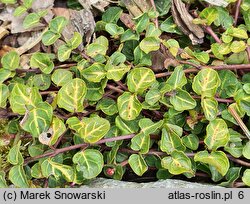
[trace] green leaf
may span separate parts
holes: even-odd
[[[139,125],[140,129],[141,127],[141,132],[146,135],[152,134],[156,132],[159,128],[160,129],[163,124],[163,120],[161,120],[157,122],[153,122],[151,119],[147,118],[142,118],[141,120],[140,118]]]
[[[0,108],[4,108],[6,107],[6,103],[9,96],[9,91],[8,86],[7,86],[4,84],[0,84]]]
[[[151,23],[147,26],[146,33],[145,37],[156,37],[156,38],[160,37],[160,36],[162,32],[160,29],[156,27],[154,23]]]
[[[26,12],[27,10],[28,9],[24,6],[18,6],[15,10],[13,15],[16,17],[20,16]]]
[[[151,89],[146,93],[145,97],[145,101],[150,105],[153,105],[157,103],[161,98],[161,92],[157,89]]]
[[[205,64],[207,64],[209,62],[210,58],[208,53],[203,51],[204,52],[193,52],[194,57],[201,62]]]
[[[224,26],[222,27],[226,29],[232,26],[233,24],[233,18],[225,8],[220,7],[216,7],[218,15],[218,17],[214,22],[214,24],[217,26],[221,26],[219,25]]]
[[[111,115],[109,116],[113,115],[118,112],[117,106],[115,101],[113,99],[107,98],[103,98],[103,99],[99,101],[96,107],[96,110],[102,110],[102,112],[103,112],[107,115]]]
[[[34,157],[40,155],[44,152],[44,145],[39,143],[37,144],[33,143],[33,144],[28,146],[28,151],[31,157]]]
[[[106,77],[106,72],[104,68],[104,65],[100,63],[95,63],[93,64],[87,68],[83,69],[81,72],[82,76],[86,79],[91,82],[99,82]]]
[[[61,173],[67,182],[72,182],[74,178],[74,171],[72,167],[68,165],[64,165],[59,163],[54,162],[50,159],[48,159],[48,162],[52,167],[53,174],[56,178],[58,175],[58,170]]]
[[[8,162],[14,165],[19,165],[23,164],[24,160],[22,154],[20,152],[21,141],[20,141],[10,149],[8,154],[7,157]]]
[[[180,137],[182,135],[178,135],[176,132],[172,131],[169,127],[162,129],[162,133],[160,143],[159,143],[161,151],[165,152],[169,154],[170,154],[175,150],[185,151],[185,146],[184,146]]]
[[[8,186],[5,178],[6,176],[4,171],[2,169],[0,172],[0,188],[8,188]]]
[[[207,21],[207,25],[211,25],[218,17],[218,10],[214,7],[208,7],[206,8],[199,14],[200,18],[208,20]]]
[[[177,41],[174,39],[170,39],[166,41],[163,41],[163,43],[168,49],[171,54],[175,57],[176,57],[179,51],[180,46],[179,45],[178,41]]]
[[[64,108],[66,110],[70,112],[82,112],[83,110],[83,103],[87,90],[86,85],[84,81],[78,78],[75,78],[62,86],[62,87],[59,91],[57,97],[57,103],[60,108]]]
[[[218,89],[218,94],[223,98],[233,97],[237,91],[237,90],[241,88],[242,85],[241,84],[238,80],[236,76],[232,71],[228,70],[222,70],[218,72],[221,80],[221,84],[219,88]]]
[[[73,79],[73,75],[72,72],[64,69],[58,69],[54,71],[51,77],[51,80],[54,81],[52,82],[56,84],[56,86],[62,86],[64,85]]]
[[[111,7],[109,8],[104,12],[102,16],[102,20],[107,23],[117,23],[117,22],[119,19],[123,11],[120,7]]]
[[[68,23],[68,21],[65,17],[61,16],[58,16],[54,18],[50,21],[49,25],[50,31],[51,31],[56,34],[58,34],[62,33],[63,30]]]
[[[37,179],[45,177],[42,175],[41,165],[38,163],[34,164],[31,168],[31,175],[33,178],[37,178]]]
[[[213,98],[202,98],[201,101],[201,105],[204,113],[207,120],[212,121],[215,119],[216,119],[218,112],[218,102]]]
[[[240,177],[240,172],[242,168],[240,167],[231,167],[228,171],[225,177],[227,181],[225,182],[220,183],[219,185],[225,187],[233,187],[234,182]]]
[[[31,88],[27,86],[22,84],[16,83],[13,88],[11,92],[10,97],[9,99],[11,108],[14,113],[17,113],[23,115],[25,114],[27,107],[29,110],[30,106],[32,108],[37,106],[35,105],[42,101],[42,99],[37,88]]]
[[[20,57],[17,52],[13,51],[10,51],[1,58],[1,63],[4,69],[11,70],[11,71],[17,69],[19,66],[20,61]]]
[[[98,141],[103,138],[110,128],[110,124],[108,120],[105,119],[98,116],[90,118],[84,118],[80,121],[77,117],[72,117],[68,119],[66,123],[68,124],[70,129],[72,129],[78,133],[81,138],[83,138],[86,143],[94,143]]]
[[[29,188],[29,186],[28,181],[26,176],[22,165],[18,165],[14,166],[10,169],[9,174],[9,179],[16,187],[23,188]]]
[[[250,159],[250,141],[248,141],[245,146],[244,145],[243,152],[242,153],[245,158]]]
[[[116,36],[120,35],[124,33],[124,29],[123,28],[118,26],[117,24],[111,23],[107,23],[105,26],[105,30],[112,36]]]
[[[33,137],[37,137],[42,133],[48,130],[50,126],[52,120],[53,112],[51,105],[46,102],[41,102],[37,104],[36,107],[29,111],[27,111],[23,119],[20,124],[22,128],[26,131],[31,133]]]
[[[214,70],[210,68],[205,68],[207,69],[203,69],[200,71],[198,73],[194,78],[194,80],[192,86],[193,90],[199,95],[201,95],[204,97],[213,97],[216,93],[218,87],[220,86],[221,82],[221,81],[217,72]]]
[[[107,50],[108,48],[106,46],[98,44],[99,43],[91,43],[93,44],[89,44],[87,47],[86,54],[91,57],[93,58],[100,54],[101,55],[106,55]]]
[[[80,33],[76,32],[75,31],[73,37],[69,40],[67,42],[67,46],[71,48],[71,50],[78,48],[78,47],[82,42],[82,37]]]
[[[139,133],[131,139],[131,149],[133,149],[135,151],[140,151],[141,154],[144,154],[148,153],[150,145],[150,138],[149,134],[145,134],[142,132]]]
[[[9,4],[14,4],[18,1],[14,0],[1,0],[2,3]]]
[[[50,74],[54,68],[54,64],[52,60],[50,59],[50,55],[46,53],[43,53],[37,52],[33,54],[30,61],[30,66],[35,68],[39,68],[42,72],[46,74]]]
[[[243,174],[242,180],[244,183],[245,184],[248,186],[250,186],[250,169],[246,169]]]
[[[188,92],[181,89],[177,88],[176,92],[170,98],[170,102],[173,106],[175,110],[179,111],[190,110],[195,108],[197,104],[196,103],[196,102]]]
[[[31,8],[33,3],[35,0],[24,0],[23,3],[23,5],[27,8]]]
[[[39,74],[35,75],[32,79],[32,84],[40,90],[46,90],[50,87],[51,83],[51,79],[49,75],[43,74]]]
[[[174,175],[178,175],[184,173],[189,173],[193,175],[194,175],[194,173],[192,169],[192,165],[191,161],[184,153],[180,151],[175,150],[171,153],[171,157],[165,157],[161,160],[161,164],[163,168],[167,169],[170,173]]]
[[[23,22],[23,27],[26,29],[31,28],[37,25],[38,24],[40,20],[40,16],[36,13],[32,13],[28,14],[25,18]]]
[[[2,68],[0,68],[0,83],[2,83],[7,79],[12,76],[12,72],[10,70]]]
[[[135,30],[138,32],[136,33],[142,33],[147,27],[149,23],[149,18],[148,13],[144,12],[146,13],[144,13],[136,19],[135,18],[136,24]]]
[[[127,65],[123,64],[121,64],[117,66],[113,65],[109,63],[108,62],[105,66],[106,74],[107,79],[117,81],[121,80],[124,76],[130,69],[131,67]]]
[[[139,176],[142,176],[148,169],[148,167],[143,157],[139,154],[132,154],[129,158],[128,162],[133,171]]]
[[[120,117],[125,120],[129,120],[128,121],[136,119],[139,115],[142,109],[142,106],[140,102],[135,94],[132,94],[128,92],[124,92],[121,96],[118,97],[117,102],[118,109]]]
[[[139,41],[139,34],[129,29],[127,29],[121,36],[120,41],[123,42],[131,40],[134,40]]]
[[[167,85],[171,86],[171,90],[169,91],[174,90],[178,88],[182,88],[187,82],[187,80],[184,72],[183,71],[183,67],[181,66],[177,66],[174,70],[174,71],[171,75],[166,82]]]
[[[80,171],[83,175],[83,177],[87,179],[91,179],[97,177],[101,172],[104,165],[103,155],[97,150],[93,149],[86,149],[88,150],[81,151],[77,153],[73,156],[73,164],[74,162],[77,166],[76,167],[77,171]]]
[[[164,21],[162,22],[160,26],[161,30],[168,33],[172,33],[181,34],[181,33],[177,25],[174,23],[173,18],[171,15],[170,17],[169,17]]]
[[[211,120],[206,129],[206,138],[205,136],[204,142],[207,146],[209,150],[215,150],[226,145],[229,140],[229,133],[227,125],[223,119],[216,119],[212,121]]]
[[[150,54],[146,54],[145,52],[141,50],[139,46],[138,46],[132,51],[134,54],[134,65],[135,63],[138,67],[139,65],[142,66],[151,66],[152,64],[152,63],[151,59]]]
[[[63,62],[69,59],[72,51],[71,49],[72,48],[67,45],[61,45],[58,49],[58,60],[61,62]]]
[[[154,83],[156,79],[154,73],[151,69],[142,67],[143,68],[135,68],[130,71],[127,77],[127,83],[129,91],[132,92],[136,93],[141,94]]]
[[[127,120],[122,120],[120,116],[117,116],[115,120],[115,123],[119,130],[120,130],[122,135],[125,135],[137,132],[139,131],[139,127],[138,122],[137,120],[125,121]]]
[[[233,41],[230,46],[230,50],[234,53],[238,53],[244,51],[246,48],[246,43],[243,41]]]
[[[158,38],[154,37],[147,37],[145,38],[141,41],[139,45],[140,49],[146,53],[147,54],[152,51],[154,51],[159,50],[160,46],[160,40]]]
[[[212,153],[210,154],[205,150],[206,151],[201,151],[195,154],[194,159],[196,162],[200,162],[208,164],[212,166],[223,176],[225,176],[228,170],[230,165],[229,166],[229,161],[225,153],[221,151],[210,152]]]
[[[54,44],[61,36],[61,34],[59,33],[55,33],[49,30],[45,32],[42,37],[42,43],[47,46]]]
[[[159,16],[162,16],[168,13],[171,7],[171,1],[169,0],[155,0],[155,4],[156,8],[159,13]]]
[[[199,137],[198,139],[197,135],[193,134],[189,134],[189,135],[182,137],[182,141],[184,145],[188,148],[192,150],[197,150],[199,146]]]

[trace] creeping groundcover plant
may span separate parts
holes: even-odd
[[[0,187],[70,187],[82,185],[97,177],[103,177],[129,181],[145,181],[161,179],[178,179],[211,183],[226,187],[250,187],[250,58],[250,0],[238,1],[234,0],[220,1],[167,0],[143,1],[150,8],[134,9],[133,0],[111,3],[95,12],[94,22],[85,23],[84,31],[79,29],[81,21],[77,23],[65,12],[89,12],[85,17],[91,16],[93,7],[83,8],[82,1],[68,1],[64,8],[45,8],[36,10],[38,0],[1,0],[1,12],[8,12],[11,24],[1,18],[1,31],[0,105]],[[18,35],[26,36],[22,33],[30,34],[25,49],[15,46],[15,41]],[[15,19],[21,19],[20,25],[24,31],[14,35],[11,27]]]

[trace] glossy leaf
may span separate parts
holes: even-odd
[[[131,139],[131,149],[135,150],[136,151],[140,151],[141,154],[145,154],[149,151],[150,143],[150,136],[147,134],[143,134],[145,133],[141,132],[139,133]]]
[[[37,104],[36,107],[29,111],[27,111],[25,115],[20,124],[22,128],[26,131],[31,133],[33,137],[38,137],[41,133],[46,132],[49,128],[52,120],[53,112],[51,105],[45,102],[41,102]]]
[[[229,168],[229,161],[225,153],[221,151],[210,152],[212,153],[210,154],[205,150],[206,151],[201,151],[195,154],[194,159],[196,162],[200,162],[208,164],[215,167],[215,168],[222,176],[226,175],[227,172]]]
[[[74,162],[77,166],[76,167],[77,171],[80,171],[83,175],[83,177],[87,179],[91,179],[94,178],[100,174],[104,165],[103,156],[98,150],[92,149],[86,149],[88,150],[81,151],[77,153],[73,156],[73,164]]]
[[[6,107],[6,103],[9,96],[9,91],[8,86],[7,86],[4,84],[0,84],[0,108],[4,108]]]
[[[42,37],[42,41],[44,45],[48,46],[54,44],[61,36],[61,34],[59,33],[55,33],[49,30],[45,32]]]
[[[245,158],[250,159],[250,141],[248,141],[245,146],[244,145],[243,152],[242,153]]]
[[[226,145],[229,140],[229,133],[227,125],[223,119],[216,119],[212,121],[211,120],[206,129],[206,131],[207,133],[205,138],[204,141],[207,146],[209,150],[214,150],[218,149],[218,148]]]
[[[16,187],[25,188],[29,188],[29,186],[28,181],[26,176],[22,165],[18,165],[14,166],[10,169],[9,174],[9,179]]]
[[[81,73],[84,78],[91,82],[99,82],[104,78],[106,77],[106,72],[104,68],[104,65],[99,63],[95,63],[91,65],[91,66],[87,68],[82,70]]]
[[[118,97],[117,101],[118,111],[121,118],[128,121],[136,119],[139,115],[142,109],[142,106],[140,102],[137,98],[137,96],[128,92],[124,92],[121,96]]]
[[[70,112],[82,112],[83,110],[83,101],[85,97],[87,90],[86,85],[84,81],[78,78],[76,78],[61,86],[63,87],[59,90],[57,98],[57,103],[60,108],[64,108],[66,110]]]
[[[194,78],[194,80],[192,86],[193,90],[199,95],[201,95],[204,97],[213,97],[215,94],[217,90],[217,89],[221,83],[218,73],[214,70],[210,68],[205,68],[207,69],[203,69],[200,71],[198,73]]]
[[[182,142],[181,138],[180,137],[177,133],[172,131],[171,129],[167,128],[168,129],[164,128],[163,127],[162,132],[161,139],[159,144],[160,146],[161,151],[165,152],[169,154],[170,154],[175,150],[184,151],[186,149]]]
[[[136,93],[141,94],[154,83],[156,79],[152,70],[148,68],[143,68],[143,67],[141,68],[135,68],[130,71],[127,77],[127,83],[129,91]]]
[[[11,148],[8,154],[7,158],[8,162],[14,165],[19,165],[23,164],[24,160],[22,154],[20,152],[21,141],[18,142],[18,143]]]
[[[73,75],[72,72],[69,71],[64,69],[58,69],[54,71],[51,77],[51,79],[53,82],[54,83],[58,86],[62,86],[64,85],[73,79]]]
[[[196,102],[191,96],[188,92],[181,89],[177,88],[176,93],[172,94],[174,95],[170,97],[170,102],[173,106],[175,110],[179,111],[190,110],[195,108],[197,104],[196,103]]]
[[[54,18],[50,21],[49,26],[50,30],[55,33],[61,33],[65,27],[68,23],[68,21],[65,17],[61,16],[58,16]]]
[[[133,171],[139,176],[142,176],[148,169],[148,167],[143,157],[139,154],[132,154],[129,158],[128,162]]]
[[[182,88],[187,82],[187,80],[184,72],[183,71],[183,67],[181,66],[177,66],[174,70],[174,71],[171,75],[166,82],[166,84],[170,86],[171,88],[170,92],[172,90],[174,90],[178,88]]]
[[[58,174],[57,170],[58,171],[63,175],[63,176],[67,182],[72,182],[74,178],[74,171],[72,167],[68,165],[64,165],[59,163],[53,162],[52,160],[48,159],[48,162],[52,167],[53,174],[56,178]]]
[[[250,169],[246,169],[243,174],[242,181],[248,186],[250,186]]]
[[[141,50],[145,52],[147,54],[152,51],[155,51],[159,49],[160,47],[160,40],[158,38],[152,37],[147,37],[145,38],[141,41],[139,45]]]
[[[17,69],[19,66],[20,61],[20,57],[17,52],[13,51],[9,51],[11,52],[5,54],[1,59],[1,63],[3,68],[8,70],[12,70],[10,71]]]
[[[204,113],[207,120],[212,121],[215,119],[216,119],[218,112],[218,102],[213,98],[202,98],[201,103],[202,108]]]
[[[32,108],[36,107],[36,103],[37,104],[42,101],[42,99],[37,88],[31,88],[25,85],[18,83],[16,83],[13,88],[11,92],[10,97],[9,99],[12,111],[14,112],[22,115],[25,114],[27,107],[29,110],[29,107]]]
[[[192,165],[191,161],[184,153],[180,151],[174,150],[171,154],[171,156],[169,157],[165,157],[161,160],[161,164],[163,168],[168,169],[168,170],[171,174],[176,175],[184,173],[189,173],[193,175],[194,175],[194,173],[192,169]]]
[[[108,120],[105,119],[98,116],[90,118],[84,118],[80,121],[78,118],[74,117],[72,117],[67,120],[67,124],[68,124],[70,129],[72,129],[78,133],[80,137],[82,137],[86,143],[94,143],[98,141],[103,137],[104,137],[107,132],[108,132],[110,128],[110,124]]]
[[[197,150],[199,146],[199,138],[194,134],[189,134],[189,135],[182,137],[182,141],[184,145],[188,148],[192,150]]]
[[[113,115],[118,112],[117,106],[115,101],[112,99],[106,98],[104,98],[100,101],[99,101],[96,107],[97,110],[102,110],[102,112],[103,112],[107,115]]]

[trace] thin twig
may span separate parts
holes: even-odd
[[[212,29],[210,26],[204,26],[205,31],[212,36],[217,43],[221,44],[222,42],[220,39]]]
[[[237,70],[246,69],[250,69],[250,64],[243,64],[227,65],[210,66],[204,66],[202,65],[198,67],[200,68],[198,69],[197,66],[198,65],[190,62],[186,63],[185,64],[187,64],[194,67],[194,68],[187,69],[183,70],[185,74],[190,73],[196,73],[200,71],[200,69],[209,68],[216,70]],[[165,72],[161,73],[155,74],[156,78],[167,77],[165,76],[169,76],[174,72]],[[184,63],[184,61],[182,61],[180,62],[184,64]]]
[[[154,0],[150,0],[152,6],[155,12],[157,12],[157,11]],[[157,16],[154,20],[154,22],[157,29],[159,26],[158,19]]]
[[[123,93],[124,91],[119,88],[109,84],[108,83],[106,87],[119,93]]]
[[[228,109],[231,114],[237,122],[245,134],[248,138],[250,141],[250,132],[247,127],[242,120],[238,114],[234,109],[234,108],[229,106]]]
[[[240,11],[240,7],[242,2],[242,0],[238,0],[236,6],[235,14],[234,19],[234,26],[237,26],[237,23]]]
[[[50,152],[45,153],[34,157],[30,157],[26,159],[25,158],[24,165],[26,165],[31,162],[35,161],[42,158],[49,157],[53,157],[61,153],[67,152],[73,150],[81,148],[86,148],[90,146],[88,143],[81,143],[83,144],[79,144],[66,147],[60,149],[56,149]],[[134,138],[135,134],[130,134],[128,135],[118,136],[110,138],[107,138],[100,140],[97,142],[93,144],[90,144],[92,145],[96,145],[101,144],[108,142],[123,140]]]

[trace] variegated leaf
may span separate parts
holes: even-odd
[[[66,110],[70,112],[82,112],[83,110],[83,104],[84,98],[86,94],[87,90],[86,85],[84,81],[78,78],[75,78],[66,84],[62,86],[63,87],[59,90],[57,98],[57,103],[60,108],[64,108]]]

